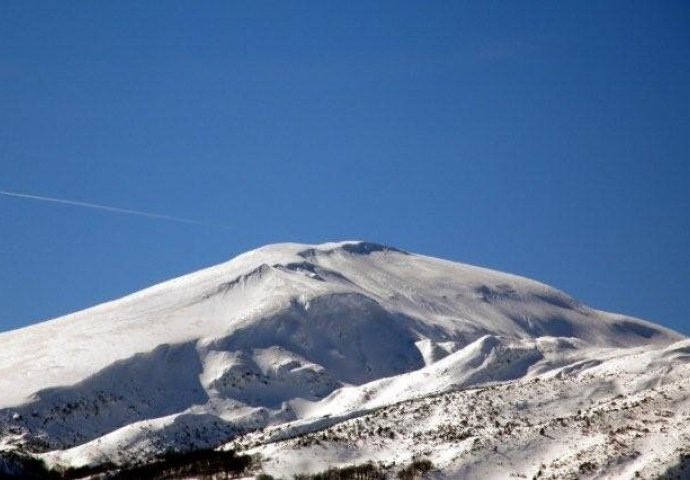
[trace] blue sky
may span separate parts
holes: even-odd
[[[267,242],[367,239],[422,253],[525,275],[556,286],[591,306],[643,317],[690,335],[690,3],[683,1],[649,2],[268,2],[258,1],[208,2],[35,2],[25,0],[0,2],[0,189],[148,211],[229,226],[226,230],[0,196],[0,330],[12,329],[89,306],[226,259]]]

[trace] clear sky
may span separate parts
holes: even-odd
[[[0,330],[12,329],[80,309],[227,259],[250,248],[281,241],[317,242],[363,238],[413,251],[525,275],[564,290],[590,306],[650,319],[690,335],[690,3],[686,1],[625,2],[295,1],[168,1],[66,2],[0,1],[0,189],[152,212],[229,226],[222,229],[0,195]]]

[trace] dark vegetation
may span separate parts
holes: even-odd
[[[414,461],[407,467],[398,472],[398,478],[401,480],[413,480],[421,477],[425,473],[429,472],[433,467],[432,461],[425,459],[419,459]]]
[[[295,480],[384,480],[386,477],[386,471],[382,466],[371,463],[367,463],[361,465],[351,466],[340,468],[331,468],[323,472],[312,474],[299,474],[294,477]]]
[[[130,467],[120,468],[112,464],[104,464],[93,467],[70,468],[63,471],[49,470],[41,460],[11,452],[4,452],[0,458],[0,480],[77,480],[86,478],[116,480],[170,480],[191,477],[204,480],[225,480],[247,475],[259,465],[249,456],[236,454],[232,451],[199,450],[185,453],[169,453],[150,463]],[[384,480],[393,478],[390,474],[390,466],[370,462],[365,464],[336,468],[313,474],[296,474],[294,480]],[[417,459],[397,473],[396,477],[401,480],[414,480],[422,478],[423,474],[434,468],[432,462],[425,459]],[[256,480],[276,480],[270,475],[262,473],[256,476]]]
[[[36,479],[45,480],[58,480],[63,478],[59,473],[47,469],[44,463],[40,460],[13,452],[2,452],[0,455],[0,479],[21,479],[32,480]]]
[[[0,458],[0,479],[53,480],[75,480],[88,477],[103,478],[118,480],[139,480],[143,479],[160,480],[192,477],[202,479],[225,479],[236,478],[249,470],[254,465],[251,457],[244,455],[238,455],[233,452],[224,452],[212,450],[198,450],[193,452],[181,453],[169,453],[150,463],[118,469],[113,464],[105,464],[94,467],[71,468],[63,471],[49,470],[42,461],[30,457],[22,456],[13,453],[5,454]]]
[[[237,455],[232,451],[226,452],[211,450],[199,450],[186,453],[173,453],[165,455],[161,460],[151,463],[118,471],[115,475],[107,477],[116,480],[128,480],[151,479],[159,480],[168,479],[173,479],[190,476],[197,478],[207,478],[222,479],[235,478],[247,471],[252,465],[251,457],[244,455]]]
[[[596,471],[597,467],[596,463],[589,461],[587,461],[580,464],[579,469],[580,474],[586,475],[591,474]]]
[[[299,474],[294,476],[294,480],[381,480],[392,479],[393,477],[389,475],[390,466],[369,462],[364,464],[339,468],[331,468],[325,471],[313,474]],[[395,478],[402,480],[416,480],[422,478],[423,475],[433,469],[433,465],[431,461],[424,459],[419,459],[414,461],[409,465],[398,472]],[[275,480],[269,475],[257,476],[255,480]]]

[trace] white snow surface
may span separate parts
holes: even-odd
[[[439,408],[418,424],[408,412],[441,397],[449,406],[462,401],[485,408],[481,391],[504,387],[507,406],[495,406],[485,420],[527,418],[534,424],[568,416],[585,407],[591,411],[615,393],[631,399],[643,398],[655,388],[680,382],[684,394],[660,409],[682,416],[690,404],[682,375],[690,357],[684,336],[642,320],[593,310],[549,286],[522,277],[410,253],[374,243],[353,241],[318,245],[276,244],[250,251],[223,264],[184,276],[102,305],[33,326],[0,334],[0,449],[33,452],[54,465],[76,466],[137,461],[165,450],[213,447],[225,444],[284,459],[280,465],[268,459],[266,469],[279,476],[369,460],[404,461],[432,450],[439,479],[461,474],[471,478],[505,478],[508,473],[535,474],[545,460],[562,458],[566,444],[525,429],[527,437],[504,443],[514,461],[509,468],[497,469],[480,460],[492,434],[478,433],[479,419],[470,436],[446,434],[443,441],[418,442],[407,434],[435,425],[453,424],[459,417]],[[303,442],[308,436],[338,428],[347,430],[357,419],[394,408],[410,425],[406,434],[344,447],[342,441]],[[641,441],[634,459],[643,471],[657,473],[674,463],[689,430],[679,429],[662,454],[650,453],[648,463],[640,463],[651,447]],[[624,463],[602,467],[600,434],[582,435],[580,446],[598,451],[597,470],[587,465],[584,474],[613,479]],[[528,400],[548,382],[554,383],[547,400]],[[641,436],[652,442],[665,432],[650,429]],[[553,466],[554,477],[570,468]],[[516,417],[513,410],[532,413]]]

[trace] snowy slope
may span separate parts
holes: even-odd
[[[286,478],[295,473],[322,471],[330,467],[375,461],[389,467],[408,464],[415,458],[429,458],[437,469],[430,478],[465,479],[542,478],[546,479],[587,478],[631,479],[636,478],[690,478],[690,342],[683,341],[666,348],[626,349],[622,351],[602,350],[590,353],[591,359],[574,371],[566,367],[554,368],[532,378],[468,388],[446,390],[442,393],[409,398],[335,418],[323,418],[318,421],[301,421],[268,428],[236,439],[227,447],[248,449],[265,459],[263,466],[265,472]]]
[[[498,382],[529,384],[536,377],[593,375],[602,379],[625,356],[640,355],[673,371],[688,355],[666,355],[668,345],[682,340],[681,335],[644,321],[590,309],[555,289],[521,277],[404,252],[396,249],[366,242],[343,242],[318,245],[278,244],[251,251],[221,265],[176,279],[109,303],[34,326],[0,334],[0,448],[37,452],[54,464],[79,466],[109,461],[128,462],[171,448],[214,447],[260,427],[281,428],[262,442],[325,428],[395,403]],[[639,391],[650,387],[642,381]]]

